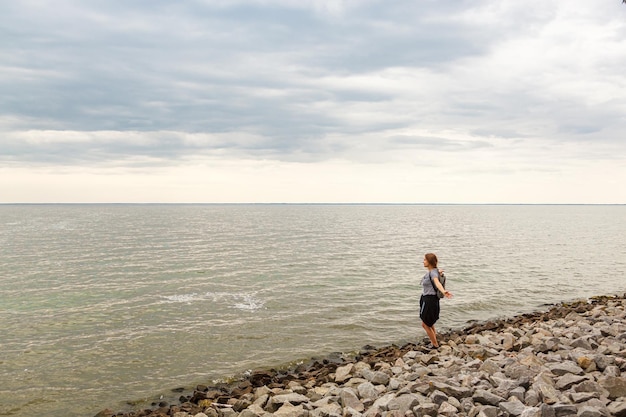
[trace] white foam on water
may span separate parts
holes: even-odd
[[[183,303],[190,304],[196,302],[203,302],[210,301],[216,303],[221,303],[226,304],[226,308],[231,308],[246,311],[256,311],[264,307],[264,302],[253,294],[247,293],[230,293],[208,292],[204,294],[191,293],[185,294],[180,294],[165,296],[160,296],[166,303]]]
[[[185,294],[168,296],[160,296],[168,302],[175,303],[185,303],[189,304],[194,301],[195,301],[199,298],[197,294],[198,293],[193,293],[189,294]]]

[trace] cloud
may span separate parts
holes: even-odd
[[[440,165],[445,176],[452,164],[465,173],[492,172],[494,185],[503,172],[528,172],[541,161],[546,165],[574,166],[584,160],[593,165],[605,160],[619,163],[626,150],[622,137],[626,127],[626,41],[626,8],[617,1],[532,1],[520,3],[489,0],[467,1],[336,1],[320,0],[196,1],[180,3],[157,1],[87,3],[76,0],[61,0],[51,3],[28,0],[0,4],[0,90],[0,164],[7,166],[137,168],[181,167],[189,163],[212,166],[218,161],[251,161],[301,164],[327,169],[339,161],[357,166],[389,165],[387,172],[399,172],[397,167]],[[482,160],[481,168],[471,161]]]

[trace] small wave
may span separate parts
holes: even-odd
[[[227,307],[246,311],[255,311],[264,307],[264,302],[253,295],[255,294],[237,293],[224,293],[208,292],[204,294],[193,293],[172,295],[160,297],[167,303],[181,303],[190,304],[197,302],[210,301],[216,303],[222,303],[227,304]]]
[[[163,296],[161,297],[168,301],[174,303],[185,303],[189,304],[194,301],[198,300],[198,296],[196,293],[176,295],[168,296]]]

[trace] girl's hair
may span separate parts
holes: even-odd
[[[431,267],[436,268],[437,268],[438,260],[436,255],[432,253],[427,253],[426,255],[425,253],[425,258]]]

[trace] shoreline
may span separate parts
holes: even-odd
[[[336,417],[396,417],[429,415],[508,416],[551,416],[582,415],[593,417],[608,415],[626,416],[626,294],[609,296],[601,296],[546,306],[546,310],[470,324],[462,329],[453,329],[439,335],[441,348],[430,352],[424,342],[377,347],[366,345],[356,354],[334,353],[282,368],[259,369],[234,377],[231,382],[197,386],[194,390],[181,388],[172,390],[171,398],[152,403],[151,407],[129,411],[101,410],[96,417],[151,417],[164,416],[187,417]],[[522,379],[507,374],[512,366],[521,367]],[[375,390],[363,396],[359,389],[364,386]],[[494,381],[509,385],[509,390],[494,385]],[[401,399],[410,402],[396,408]],[[445,375],[453,367],[457,374]],[[458,381],[458,375],[464,375],[465,381]],[[595,336],[603,340],[589,342]],[[571,391],[584,384],[580,391]],[[603,325],[609,329],[595,330]],[[484,387],[473,389],[473,384]],[[592,351],[602,348],[602,353]],[[567,335],[580,336],[573,339]]]

